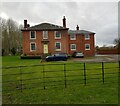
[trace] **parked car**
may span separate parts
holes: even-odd
[[[66,53],[56,53],[58,54],[54,54],[50,56],[47,56],[45,60],[48,62],[49,61],[67,61],[68,57]]]
[[[83,58],[84,56],[85,55],[81,52],[74,52],[72,56],[72,57],[77,58]]]

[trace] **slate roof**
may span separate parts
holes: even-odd
[[[69,29],[68,34],[94,34],[96,33],[84,30],[70,30]]]
[[[27,28],[22,29],[22,31],[25,30],[68,30],[70,28],[65,28],[61,26],[56,25],[48,23],[42,23],[28,28],[26,29]]]

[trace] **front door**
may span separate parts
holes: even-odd
[[[43,47],[44,54],[47,54],[48,52],[48,44],[44,44],[44,49]]]

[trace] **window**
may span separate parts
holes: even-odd
[[[48,31],[43,31],[43,39],[48,39]]]
[[[70,47],[71,50],[76,50],[76,44],[71,44]]]
[[[85,40],[89,40],[90,39],[90,35],[88,34],[85,35]]]
[[[61,42],[56,42],[55,45],[55,49],[58,51],[62,50],[61,49]]]
[[[55,31],[55,39],[61,39],[61,33],[59,31]]]
[[[90,50],[90,44],[85,44],[85,50]]]
[[[76,36],[77,35],[74,34],[70,35],[70,40],[76,40]]]
[[[30,51],[35,51],[36,49],[36,44],[37,43],[33,42],[31,43],[30,44]]]
[[[36,39],[36,32],[34,31],[30,31],[30,39]]]

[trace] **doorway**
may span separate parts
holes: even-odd
[[[48,52],[48,44],[44,44],[43,51],[44,54],[47,54]]]

